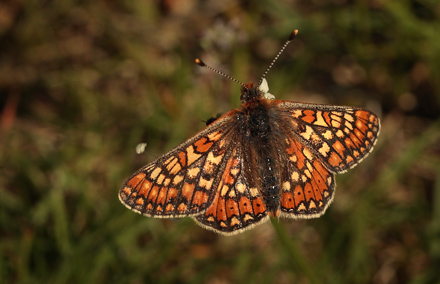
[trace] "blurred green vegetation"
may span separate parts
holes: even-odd
[[[5,0],[0,5],[0,282],[6,283],[440,283],[440,10],[440,4],[435,0],[367,1],[328,0],[318,1],[219,1],[175,0],[153,1],[24,1]],[[128,210],[118,202],[117,193],[123,181],[136,170],[197,132],[208,118],[239,106],[240,86],[193,64],[196,57],[242,81],[256,81],[294,28],[300,33],[267,76],[271,91],[278,99],[368,107],[382,118],[382,131],[374,151],[361,165],[343,175],[338,175],[336,199],[322,218],[310,220],[274,220],[237,236],[223,237],[200,228],[189,218],[170,220],[145,218]],[[143,141],[148,143],[146,154],[135,155],[135,146]]]

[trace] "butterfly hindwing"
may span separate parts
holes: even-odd
[[[201,226],[226,235],[236,234],[257,224],[266,221],[268,216],[265,203],[260,193],[260,190],[245,177],[244,168],[247,162],[243,158],[241,147],[238,146],[227,149],[227,161],[222,173],[220,182],[215,193],[214,200],[203,214],[193,217]]]
[[[281,212],[280,216],[291,218],[314,218],[322,215],[330,204],[334,195],[335,185],[334,174],[328,171],[314,154],[301,143],[292,137],[287,139],[288,146],[286,150],[286,165],[282,172],[280,208]]]

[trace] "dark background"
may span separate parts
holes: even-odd
[[[3,283],[386,283],[440,283],[440,5],[437,0],[364,1],[333,0],[311,1],[211,1],[183,0],[151,1],[75,1],[7,0],[0,3],[0,278]],[[257,81],[293,29],[299,29],[299,34],[267,76],[271,91],[278,99],[366,107],[380,116],[383,127],[374,151],[356,168],[338,177],[335,200],[323,217],[311,220],[275,220],[233,237],[224,237],[198,227],[191,219],[169,220],[145,218],[128,210],[118,201],[117,194],[122,182],[136,170],[202,129],[207,118],[240,106],[239,85],[193,64],[196,57],[242,81]],[[135,146],[143,141],[148,143],[145,154],[136,155]]]

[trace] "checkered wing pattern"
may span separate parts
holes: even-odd
[[[228,235],[236,234],[268,219],[268,213],[260,190],[253,183],[252,179],[246,178],[245,169],[247,164],[243,157],[242,150],[240,143],[236,143],[236,147],[227,149],[227,154],[226,165],[221,175],[221,180],[214,197],[213,201],[204,213],[193,218],[203,227]]]
[[[281,212],[280,216],[292,218],[312,218],[321,216],[330,204],[334,195],[335,185],[334,174],[344,172],[360,163],[365,156],[372,151],[380,130],[380,125],[378,117],[368,110],[352,107],[306,104],[295,103],[286,101],[272,101],[276,106],[279,126],[282,131],[286,145],[285,158],[286,164],[281,173]]]
[[[195,136],[172,150],[153,162],[142,168],[125,181],[119,192],[119,198],[124,205],[134,211],[146,216],[168,218],[198,215],[206,210],[213,200],[222,177],[225,176],[224,169],[230,164],[225,156],[229,147],[233,144],[230,140],[234,126],[231,117],[233,110],[205,128]]]

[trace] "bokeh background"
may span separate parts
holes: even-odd
[[[7,0],[0,3],[0,279],[4,283],[380,283],[440,283],[440,3],[435,0],[384,0],[260,1],[174,0],[152,1]],[[169,220],[145,218],[126,209],[118,200],[117,193],[123,181],[136,170],[203,129],[206,119],[239,106],[239,85],[194,64],[196,57],[242,81],[257,81],[293,29],[299,29],[299,34],[267,76],[271,91],[278,99],[366,107],[380,116],[383,128],[373,153],[352,171],[338,176],[335,200],[323,217],[311,220],[274,220],[234,237],[224,237],[198,227],[191,219]],[[143,141],[148,144],[145,154],[136,155],[135,146]]]

